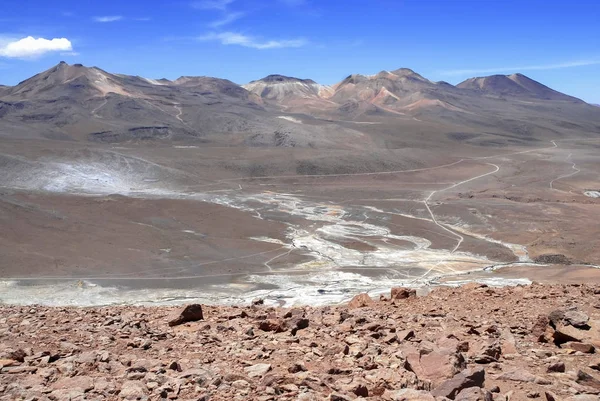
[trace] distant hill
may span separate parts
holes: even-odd
[[[561,93],[550,88],[521,74],[520,73],[509,75],[494,75],[486,77],[471,78],[464,81],[456,86],[462,89],[469,89],[479,91],[488,95],[503,96],[522,97],[543,100],[558,100],[565,101],[582,102],[581,100]]]
[[[12,87],[0,86],[0,131],[3,136],[115,143],[120,142],[156,142],[187,141],[231,145],[301,147],[351,147],[394,146],[398,142],[413,135],[420,141],[440,140],[418,134],[422,132],[477,144],[524,143],[550,135],[559,137],[581,132],[591,133],[600,131],[600,114],[598,108],[552,89],[521,74],[471,78],[455,86],[445,82],[433,82],[407,67],[372,75],[352,74],[335,85],[327,86],[311,80],[274,74],[241,86],[225,79],[201,76],[184,76],[173,81],[110,73],[100,68],[62,62]],[[366,143],[347,141],[348,137],[361,137]]]

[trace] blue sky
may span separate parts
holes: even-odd
[[[521,72],[551,87],[593,103],[600,102],[600,2],[588,0],[558,1],[430,0],[188,0],[160,1],[156,0],[98,1],[65,0],[54,2],[30,0],[25,7],[23,0],[3,0],[0,4],[0,83],[12,85],[61,61],[100,67],[108,71],[148,77],[173,79],[183,75],[215,76],[242,83],[274,73],[313,79],[321,83],[332,84],[352,73],[370,74],[406,66],[432,80],[444,80],[454,84],[473,76]]]

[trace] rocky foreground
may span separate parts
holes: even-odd
[[[396,400],[600,400],[600,358],[594,353],[600,349],[600,286],[580,285],[533,285],[525,287],[495,288],[472,284],[459,288],[436,288],[427,296],[418,298],[412,290],[392,289],[391,297],[373,300],[364,294],[341,306],[282,309],[263,306],[259,301],[248,307],[192,306],[182,309],[167,307],[102,307],[96,308],[0,307],[0,400],[97,400],[101,399],[156,400],[346,400],[369,399]]]

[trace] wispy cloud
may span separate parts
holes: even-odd
[[[262,50],[270,49],[291,48],[296,48],[304,46],[309,43],[304,39],[300,38],[288,40],[261,40],[254,37],[232,32],[222,32],[220,33],[211,33],[195,38],[200,41],[217,41],[224,45],[235,45]]]
[[[204,0],[202,1],[195,1],[191,3],[191,7],[198,9],[209,9],[225,11],[227,9],[228,5],[234,2],[234,0]]]
[[[478,74],[498,73],[507,72],[515,72],[537,70],[548,70],[569,68],[594,65],[600,65],[600,59],[595,60],[582,60],[551,64],[534,65],[515,67],[501,67],[477,69],[462,69],[442,71],[441,74],[449,76],[454,76]]]
[[[29,37],[16,40],[0,40],[0,57],[13,58],[20,58],[25,59],[38,57],[47,53],[54,52],[68,52],[73,50],[71,42],[65,38],[56,38],[50,39]]]
[[[224,16],[224,17],[209,24],[209,26],[213,28],[217,28],[222,26],[227,25],[241,18],[246,14],[242,12],[232,12],[234,13],[229,13]]]
[[[119,16],[98,16],[93,18],[93,19],[95,22],[106,23],[119,21],[123,19],[123,16]]]

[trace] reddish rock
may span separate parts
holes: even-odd
[[[560,361],[550,364],[547,368],[547,371],[550,372],[557,373],[561,373],[565,372],[566,368],[564,362]]]
[[[565,349],[569,349],[580,352],[585,353],[593,353],[595,352],[595,348],[593,345],[585,343],[569,341],[570,342],[562,343],[561,348]]]
[[[406,368],[415,373],[419,380],[430,381],[435,387],[445,380],[453,377],[467,366],[462,354],[454,352],[439,352],[435,351],[426,354],[415,352],[409,353],[406,358]]]
[[[486,364],[498,361],[502,353],[502,350],[499,344],[495,342],[491,343],[492,344],[487,343],[483,343],[475,354],[473,360],[475,363]]]
[[[580,369],[577,373],[577,377],[576,382],[579,384],[598,390],[600,390],[600,380],[597,378],[581,370]]]
[[[533,382],[536,380],[536,376],[524,369],[516,369],[509,371],[502,374],[497,378],[500,380],[508,381],[525,382]]]
[[[52,390],[67,389],[77,389],[83,392],[88,392],[94,388],[94,384],[92,378],[85,376],[75,376],[61,379],[51,385]]]
[[[183,324],[187,322],[191,322],[201,320],[203,320],[203,312],[201,304],[192,304],[184,307],[168,322],[169,326],[175,326]]]
[[[263,331],[270,332],[280,333],[281,332],[285,332],[287,329],[285,322],[281,320],[277,319],[268,319],[270,320],[265,320],[260,322],[258,328]]]
[[[550,336],[549,338],[548,334],[552,334],[547,332],[551,329],[549,325],[550,321],[547,315],[539,315],[534,325],[531,330],[532,334],[536,340],[536,341],[545,343],[550,341]]]
[[[349,303],[348,304],[348,308],[350,309],[363,308],[361,307],[371,306],[375,304],[375,303],[370,296],[366,293],[362,293],[353,297]]]
[[[14,351],[9,354],[9,358],[22,363],[25,361],[25,357],[27,356],[26,352],[22,349],[17,349],[19,350]]]
[[[482,389],[478,387],[471,387],[463,390],[455,397],[455,401],[493,401],[493,397],[490,391]]]
[[[392,391],[386,390],[382,398],[386,400],[397,401],[435,401],[434,396],[430,393],[426,391],[411,389],[401,389]]]
[[[391,300],[398,300],[416,297],[416,290],[414,289],[408,288],[396,287],[391,289]]]
[[[367,387],[365,385],[361,384],[359,384],[352,390],[354,394],[360,397],[367,397],[369,396],[369,392]]]
[[[443,382],[434,389],[431,394],[436,397],[446,397],[452,399],[454,399],[462,390],[473,387],[483,387],[485,380],[485,372],[483,368],[470,368],[464,370],[453,377]]]

